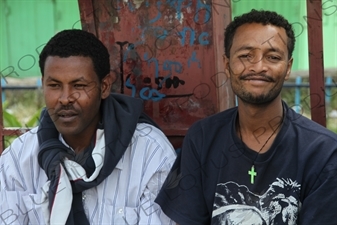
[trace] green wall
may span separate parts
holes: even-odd
[[[0,36],[1,40],[0,51],[0,71],[2,77],[16,77],[20,78],[29,77],[40,76],[38,64],[38,55],[45,43],[56,33],[61,30],[74,28],[81,29],[79,21],[80,16],[77,0],[0,0]]]

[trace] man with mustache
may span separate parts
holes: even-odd
[[[293,61],[292,55],[295,43],[294,32],[290,23],[282,16],[274,12],[261,10],[253,10],[234,19],[227,27],[225,33],[225,54],[223,58],[225,72],[230,80],[232,88],[238,99],[238,106],[196,122],[189,130],[185,138],[181,152],[174,164],[168,177],[156,200],[166,214],[180,225],[237,224],[337,224],[337,135],[323,127],[293,111],[281,98],[280,94],[283,84],[289,77]]]
[[[173,224],[154,201],[176,157],[174,149],[165,136],[152,120],[143,111],[143,104],[141,100],[123,95],[111,93],[112,76],[110,74],[110,62],[108,50],[93,34],[80,30],[64,30],[52,37],[41,52],[39,62],[42,75],[43,92],[46,106],[42,113],[39,126],[17,138],[1,155],[0,168],[0,224],[64,224],[68,225],[103,224]]]

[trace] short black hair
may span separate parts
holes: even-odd
[[[110,72],[110,66],[109,53],[107,49],[103,43],[93,34],[82,30],[76,29],[69,30],[65,30],[61,31],[51,38],[47,43],[43,49],[39,56],[39,62],[40,70],[43,77],[44,73],[45,62],[48,56],[58,56],[64,58],[72,56],[79,56],[90,57],[93,63],[94,69],[100,81]]]
[[[288,39],[287,43],[288,55],[289,59],[291,58],[295,45],[295,40],[294,31],[292,25],[282,16],[273,11],[261,10],[257,10],[253,9],[249,12],[233,18],[235,19],[227,26],[225,32],[225,38],[224,42],[225,52],[226,57],[229,58],[230,56],[230,50],[232,46],[234,36],[237,29],[239,26],[250,23],[259,23],[265,25],[269,24],[272,25],[283,28],[285,29]]]

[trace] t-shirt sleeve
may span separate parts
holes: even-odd
[[[303,225],[310,224],[337,224],[337,146],[336,149],[323,169],[323,170],[317,172],[317,175],[313,175],[315,179],[315,183],[310,187],[310,190],[303,201],[302,204],[299,217],[299,224]],[[324,149],[321,149],[322,153],[324,152]]]
[[[177,223],[181,225],[188,225],[192,224],[194,225],[209,224],[209,212],[208,212],[203,193],[202,180],[202,172],[200,160],[200,154],[197,153],[196,148],[196,143],[193,141],[199,139],[189,132],[184,139],[181,153],[178,156],[158,196],[155,201],[159,204],[166,215],[167,215]],[[197,146],[200,148],[199,143]]]

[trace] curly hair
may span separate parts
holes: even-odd
[[[233,21],[228,25],[225,31],[225,38],[224,42],[225,52],[226,57],[229,58],[230,56],[230,50],[232,46],[234,36],[237,29],[239,26],[250,23],[259,23],[265,25],[269,24],[272,25],[283,28],[285,29],[288,39],[287,43],[288,55],[289,59],[291,59],[295,44],[295,40],[294,31],[292,25],[282,16],[273,11],[259,10],[252,9],[250,12],[240,15],[242,16],[235,17]]]
[[[90,57],[93,63],[94,69],[100,81],[110,72],[110,66],[109,53],[107,49],[104,45],[94,34],[82,30],[74,29],[69,30],[64,30],[58,33],[50,39],[43,49],[39,56],[39,62],[40,70],[43,77],[44,73],[45,62],[48,56],[58,56],[64,58],[72,56],[79,56]]]

